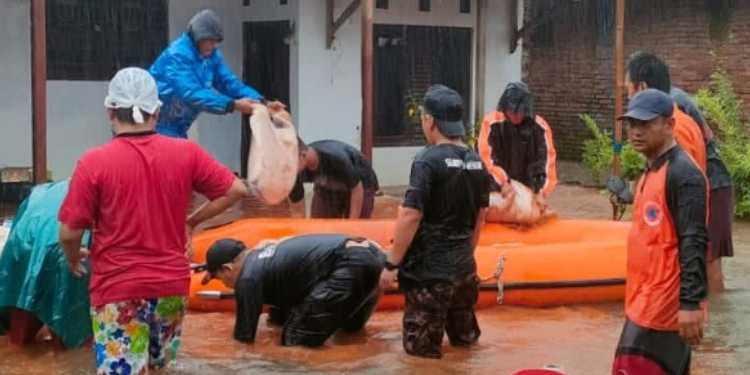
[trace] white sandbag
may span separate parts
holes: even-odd
[[[250,119],[250,124],[252,135],[247,167],[248,185],[255,195],[261,198],[266,204],[275,205],[287,198],[294,185],[297,176],[299,159],[297,134],[287,112],[279,111],[272,121],[269,111],[265,109],[256,109]]]
[[[539,203],[531,189],[512,179],[511,185],[515,193],[511,198],[507,199],[503,198],[499,192],[494,192],[490,194],[490,202],[486,219],[487,222],[520,224],[527,225],[535,224],[546,217],[544,208]]]

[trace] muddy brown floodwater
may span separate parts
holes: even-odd
[[[166,372],[171,374],[239,374],[332,373],[411,374],[511,374],[515,369],[553,364],[563,367],[568,374],[608,374],[614,349],[623,320],[622,304],[605,304],[538,309],[501,306],[479,311],[478,316],[482,332],[479,344],[470,349],[446,348],[443,360],[425,360],[405,355],[401,347],[400,312],[376,313],[362,333],[351,335],[336,335],[320,349],[284,348],[279,345],[280,330],[262,321],[256,343],[251,345],[240,344],[230,339],[234,315],[221,313],[189,314],[184,327],[183,342],[177,365]],[[747,287],[750,281],[750,223],[735,223],[735,257],[724,261],[728,292],[711,297],[710,323],[704,343],[698,347],[694,355],[693,374],[750,374],[750,293]],[[10,347],[5,337],[0,337],[0,374],[88,374],[93,372],[93,355],[86,348],[57,354],[43,344],[22,350]],[[559,189],[550,205],[564,217],[607,218],[610,213],[607,198],[592,190],[567,186]]]

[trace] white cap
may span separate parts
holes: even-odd
[[[133,114],[133,118],[135,122],[141,124],[145,122],[141,110],[152,115],[157,111],[162,104],[158,97],[158,92],[156,83],[152,76],[146,70],[135,67],[130,67],[119,70],[109,83],[108,94],[104,103],[105,107],[113,109],[120,108],[132,108]]]

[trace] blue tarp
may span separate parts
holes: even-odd
[[[71,274],[61,246],[58,241],[59,229],[58,212],[68,190],[68,180],[37,186],[19,208],[5,246],[0,256],[0,310],[7,310],[14,307],[31,312],[61,338],[62,342],[66,347],[71,348],[79,346],[92,336],[89,312],[88,276],[77,278]],[[87,243],[88,233],[83,243]]]

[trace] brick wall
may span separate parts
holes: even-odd
[[[614,91],[613,43],[599,43],[596,26],[571,25],[568,17],[557,17],[552,20],[555,31],[553,42],[534,46],[534,38],[526,37],[524,41],[523,76],[536,96],[536,111],[548,120],[554,132],[558,154],[561,159],[580,160],[582,141],[590,135],[579,119],[578,114],[589,113],[602,125],[611,126],[613,121]],[[750,104],[750,21],[750,0],[736,0],[728,24],[729,32],[722,37],[712,37],[709,28],[711,19],[704,0],[671,0],[661,2],[662,10],[651,13],[633,10],[631,5],[626,13],[625,34],[625,59],[636,50],[648,51],[661,57],[669,66],[673,84],[693,93],[709,83],[711,73],[718,68],[726,70],[732,77],[736,90],[746,104]],[[529,3],[540,0],[531,0],[527,3],[526,22],[530,21]],[[586,6],[586,2],[570,3],[572,7]]]

